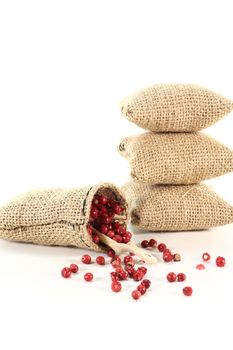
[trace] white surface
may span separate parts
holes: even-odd
[[[153,266],[148,266],[148,277],[152,282],[151,289],[137,303],[131,299],[130,293],[139,283],[130,280],[122,282],[123,290],[119,293],[113,293],[110,288],[111,283],[109,273],[113,270],[110,265],[100,266],[95,263],[88,265],[81,264],[81,256],[85,251],[73,248],[44,247],[0,241],[1,311],[2,332],[0,341],[5,343],[4,349],[12,349],[18,344],[24,344],[24,348],[28,349],[32,346],[36,349],[46,346],[76,349],[84,339],[90,348],[104,343],[114,349],[127,344],[148,346],[165,343],[169,346],[182,349],[184,345],[191,348],[217,345],[221,346],[224,337],[230,336],[231,322],[227,317],[232,311],[232,296],[233,292],[232,279],[233,269],[232,246],[232,225],[210,231],[157,234],[153,234],[155,238],[166,243],[172,250],[181,253],[182,261],[178,263],[159,263]],[[60,269],[74,262],[78,263],[80,269],[78,274],[69,279],[65,279],[60,276]],[[184,272],[188,279],[182,283],[168,283],[165,276],[171,271]],[[207,250],[212,256],[211,262],[205,264],[207,269],[200,271],[194,267],[202,261],[201,256]],[[224,268],[215,267],[215,257],[219,255],[223,255],[227,262]],[[188,285],[192,286],[194,291],[191,297],[182,296],[182,288]],[[94,274],[94,280],[89,283],[84,281],[83,276],[88,270]],[[152,233],[136,235],[136,240],[152,237]],[[97,255],[92,251],[93,261]],[[161,257],[160,252],[155,255]]]
[[[116,147],[122,137],[142,131],[120,116],[119,102],[123,97],[151,84],[171,82],[189,82],[205,86],[233,99],[233,83],[232,18],[231,1],[88,1],[8,1],[0,1],[0,67],[1,165],[0,202],[3,203],[17,194],[34,188],[79,186],[106,181],[111,181],[119,185],[128,180],[129,169],[127,163],[117,154]],[[231,320],[226,320],[232,311],[232,269],[233,225],[204,232],[178,233],[155,235],[182,254],[183,260],[178,264],[159,264],[149,270],[153,285],[150,293],[137,303],[131,301],[129,295],[133,282],[126,283],[123,293],[114,294],[109,291],[108,267],[91,266],[96,278],[95,282],[88,285],[82,280],[81,273],[70,280],[63,280],[59,275],[61,267],[79,259],[83,251],[74,249],[43,247],[0,241],[0,274],[1,278],[0,297],[1,349],[21,349],[62,348],[77,349],[86,338],[85,347],[119,347],[145,348],[157,347],[187,348],[220,347],[226,341],[225,349],[231,349]],[[233,122],[231,114],[206,131],[233,149],[232,132]],[[190,298],[183,297],[181,292],[182,284],[168,285],[165,280],[166,271],[184,271],[188,276],[187,284],[193,285],[194,295]],[[228,260],[225,269],[218,269],[211,263],[205,271],[196,271],[194,267],[203,251],[209,251],[213,256],[222,255]],[[210,181],[224,198],[233,204],[232,186],[233,174]],[[136,241],[143,237],[136,234]]]

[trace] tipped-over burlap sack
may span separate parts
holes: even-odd
[[[214,123],[233,110],[233,102],[216,93],[201,87],[187,84],[175,84],[165,85],[156,85],[142,90],[135,94],[124,99],[121,103],[121,107],[122,113],[125,117],[139,126],[145,129],[158,132],[184,132],[197,131],[207,127]]]
[[[131,166],[131,178],[137,181],[152,184],[190,184],[197,183],[203,180],[219,176],[229,172],[233,171],[233,152],[225,146],[207,135],[200,133],[159,133],[147,132],[136,136],[126,138],[122,140],[119,146],[119,151],[129,162]]]
[[[16,198],[4,206],[0,208],[0,237],[8,240],[32,243],[44,245],[72,246],[92,249],[96,251],[103,251],[102,247],[95,244],[87,231],[87,227],[89,219],[91,203],[95,194],[102,194],[118,201],[125,207],[127,213],[127,204],[123,195],[119,189],[111,184],[105,183],[95,186],[76,189],[55,189],[34,191],[26,193]]]
[[[217,226],[228,224],[233,222],[233,208],[208,187],[203,184],[171,186],[173,185],[150,185],[131,182],[124,185],[122,189],[128,202],[131,215],[131,224],[139,228],[154,231],[180,231],[206,229]]]

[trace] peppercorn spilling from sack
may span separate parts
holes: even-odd
[[[151,131],[134,136],[124,138],[119,144],[118,149],[121,155],[129,161],[131,169],[131,182],[124,185],[122,189],[129,204],[131,216],[131,223],[139,228],[154,231],[176,231],[205,229],[216,226],[223,225],[233,222],[233,208],[216,194],[212,189],[200,183],[201,181],[220,176],[233,171],[233,151],[209,136],[198,131],[209,126],[233,110],[233,102],[207,89],[187,84],[156,85],[143,90],[123,100],[121,104],[122,114],[137,125]]]
[[[105,183],[96,186],[73,189],[56,189],[33,191],[24,194],[16,198],[7,204],[0,208],[0,237],[8,240],[46,245],[73,246],[83,248],[88,248],[97,251],[103,251],[106,247],[99,242],[99,237],[93,233],[93,227],[109,235],[109,231],[113,230],[112,239],[118,240],[122,239],[122,242],[130,241],[132,235],[126,232],[126,228],[128,217],[128,207],[124,196],[120,190],[112,184]],[[116,219],[116,212],[118,216]]]
[[[92,239],[94,243],[98,244],[100,241],[98,234],[94,233],[97,231],[105,235],[119,243],[129,243],[132,237],[131,232],[127,231],[127,228],[125,224],[126,216],[126,208],[120,205],[118,201],[107,197],[102,195],[95,195],[92,203],[90,215],[90,219],[88,228],[88,232],[92,235]]]

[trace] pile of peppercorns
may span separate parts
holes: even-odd
[[[126,218],[126,211],[124,207],[122,207],[118,201],[108,198],[105,196],[96,194],[93,199],[90,214],[90,219],[88,227],[88,232],[92,237],[93,242],[97,244],[100,242],[99,236],[95,233],[95,229],[103,234],[104,234],[118,243],[129,243],[132,237],[131,232],[127,231],[124,221]]]

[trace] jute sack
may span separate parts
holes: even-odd
[[[217,226],[228,224],[233,222],[233,208],[208,187],[203,184],[171,186],[173,185],[149,185],[132,182],[124,185],[122,189],[128,202],[131,215],[131,224],[139,228],[154,231],[180,231],[206,229]]]
[[[95,244],[87,231],[87,227],[89,219],[91,203],[95,194],[101,194],[118,201],[125,207],[127,213],[127,204],[121,191],[112,184],[105,183],[95,186],[76,189],[57,189],[33,191],[22,195],[16,198],[4,206],[0,208],[0,237],[8,240],[40,244],[45,245],[72,246],[83,248],[88,248],[97,251],[102,251],[103,247]]]
[[[147,132],[136,136],[126,138],[122,140],[118,148],[120,153],[129,161],[131,168],[131,176],[134,180],[151,184],[188,184],[197,183],[203,180],[219,176],[229,172],[233,171],[233,152],[225,146],[212,138],[201,133],[159,133]]]
[[[214,123],[233,110],[233,102],[214,92],[198,86],[186,84],[174,84],[168,85],[155,85],[140,91],[124,99],[121,103],[122,114],[129,120],[139,126],[150,131],[163,132],[186,132],[197,131],[207,127]]]

